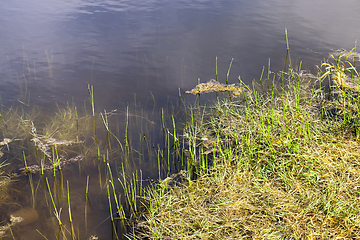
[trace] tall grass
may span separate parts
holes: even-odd
[[[250,94],[236,100],[226,98],[220,99],[212,106],[200,111],[192,111],[184,135],[186,139],[187,166],[186,181],[182,180],[169,185],[178,175],[161,181],[159,185],[147,191],[145,220],[141,224],[144,235],[152,239],[189,239],[193,238],[206,239],[313,239],[354,238],[360,234],[358,228],[360,207],[355,179],[360,177],[358,142],[359,128],[358,73],[355,67],[354,49],[324,62],[317,77],[301,70],[301,63],[297,69],[289,68],[278,75],[281,85],[277,87],[275,75],[271,81],[269,60],[267,86],[261,81],[253,84]],[[333,81],[331,92],[325,92],[324,83],[328,76]]]
[[[94,95],[94,93],[93,86],[88,85],[88,90],[90,97],[91,104],[92,110],[93,121],[94,131],[94,135],[95,141],[97,144],[96,129],[95,112]]]
[[[110,201],[109,210],[112,215],[114,235],[121,239],[122,235],[138,216],[143,206],[139,203],[143,193],[143,166],[149,166],[145,170],[148,177],[151,168],[157,169],[157,161],[148,163],[148,158],[156,158],[156,152],[153,147],[152,137],[161,125],[157,124],[138,106],[125,107],[125,111],[112,110],[97,114],[94,107],[93,88],[89,86],[91,109],[90,115],[73,105],[62,106],[58,105],[57,111],[52,114],[44,115],[35,108],[28,110],[27,106],[8,108],[2,105],[0,124],[0,134],[4,141],[0,141],[0,155],[4,151],[11,163],[5,172],[15,172],[14,177],[21,185],[22,176],[27,174],[28,193],[22,195],[29,203],[49,225],[40,224],[40,220],[34,225],[37,229],[37,234],[49,239],[89,239],[88,234],[94,234],[94,214],[99,210],[94,210],[98,205],[91,206],[90,201],[94,199],[103,198]],[[82,216],[79,220],[79,212],[82,207],[77,204],[79,197],[78,192],[70,192],[70,184],[74,190],[80,187],[85,189],[84,206]],[[131,146],[131,141],[136,142],[133,137],[138,134],[137,129],[143,130],[138,143],[134,143],[140,148],[134,150]],[[89,175],[94,174],[92,167],[96,165],[99,178],[95,177],[93,184],[89,184]],[[21,236],[23,230],[19,228],[13,228],[15,236]],[[97,219],[101,227],[110,220],[110,214],[108,219]],[[44,192],[45,199],[38,196],[37,192]],[[17,210],[20,206],[15,199],[13,204]],[[4,188],[1,195],[10,193]],[[120,140],[122,136],[125,140],[125,146]],[[6,227],[6,234],[10,234],[10,230]],[[51,231],[56,227],[56,235]],[[6,164],[0,166],[3,171]],[[122,189],[122,185],[126,191],[126,195]],[[91,192],[92,188],[99,189]],[[43,179],[44,187],[40,183]],[[75,163],[79,166],[77,171]],[[7,200],[12,199],[11,194]]]

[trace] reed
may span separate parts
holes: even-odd
[[[74,240],[75,238],[73,224],[71,212],[70,198],[69,183],[67,180],[67,193],[68,207],[69,219],[70,223],[71,235],[71,239]]]
[[[101,173],[101,158],[100,149],[98,146],[97,151],[98,149],[97,153],[98,161],[98,166],[99,180],[100,188],[102,188]]]
[[[158,149],[157,152],[158,171],[158,179],[160,184],[162,179],[161,174],[161,165],[162,167],[161,163],[160,154],[160,149]]]
[[[167,138],[166,136],[167,141],[166,145],[167,153],[167,165],[168,167],[167,176],[170,176],[171,172],[171,168],[170,157],[171,153],[170,152],[170,133],[168,129],[167,132],[167,136],[166,134]]]
[[[62,227],[63,225],[60,217],[61,213],[61,208],[58,210],[60,211],[58,211],[52,195],[50,186],[48,180],[48,178],[46,178],[46,183],[47,187],[51,200],[52,203],[54,208],[55,214],[55,216],[58,221],[59,230],[59,234],[57,239],[59,239],[60,234],[62,231]]]
[[[11,227],[9,229],[13,240],[15,240],[15,238],[13,233]]]
[[[288,60],[289,62],[289,64],[291,68],[291,63],[290,50],[289,46],[288,33],[286,27],[285,29],[286,44],[286,48],[287,50],[285,63],[284,72],[288,71],[287,70]]]
[[[218,74],[217,61],[217,57],[216,55],[216,60],[215,69],[216,81],[218,81]]]
[[[139,197],[143,195],[142,171],[133,172],[135,168],[141,168],[143,159],[154,157],[156,160],[156,155],[150,137],[158,130],[152,126],[156,125],[135,102],[135,111],[129,106],[124,112],[106,111],[99,115],[95,114],[95,110],[87,114],[73,105],[62,107],[58,105],[57,111],[52,114],[45,115],[34,108],[34,112],[26,110],[27,106],[22,106],[17,109],[10,108],[1,113],[0,129],[2,136],[9,136],[8,140],[0,142],[0,150],[7,147],[13,150],[11,145],[14,144],[14,151],[10,151],[16,160],[23,158],[25,172],[34,171],[26,177],[30,183],[31,190],[29,203],[42,213],[42,204],[35,205],[37,191],[41,190],[42,184],[33,181],[38,173],[43,180],[45,201],[42,202],[49,212],[56,217],[55,224],[60,225],[55,237],[50,235],[51,230],[47,231],[39,230],[47,238],[66,239],[83,239],[83,233],[92,230],[94,222],[89,220],[94,216],[90,210],[90,200],[93,196],[90,192],[89,174],[84,175],[81,171],[88,173],[92,165],[90,161],[94,161],[96,167],[96,154],[98,159],[99,180],[92,183],[100,185],[99,197],[105,197],[107,193],[105,188],[109,187],[110,200],[112,204],[111,209],[115,228],[118,220],[125,226],[137,218],[142,208]],[[77,216],[81,208],[77,205],[74,213],[74,207],[78,196],[72,196],[70,201],[70,189],[71,179],[65,184],[64,177],[73,177],[78,175],[79,183],[75,183],[74,187],[86,183],[85,190],[85,198],[89,205],[86,204],[83,218],[84,224],[76,225]],[[126,195],[121,189],[121,184],[115,184],[118,172],[110,172],[114,169],[119,169],[116,164],[124,164],[124,170]],[[146,148],[136,149],[131,149],[130,144],[135,128],[141,128],[143,133],[140,138],[140,144]],[[117,134],[113,133],[112,122],[109,116],[124,114],[127,122],[116,120]],[[126,129],[126,155],[119,139],[120,129]],[[64,223],[65,219],[61,218],[61,212],[64,207],[68,208],[69,220],[69,225]],[[91,105],[94,110],[93,88],[89,86]],[[78,161],[79,168],[78,174],[71,166],[73,161]],[[10,170],[22,175],[16,164]],[[169,131],[169,143],[166,143],[166,147],[171,149],[171,135]],[[105,127],[94,126],[94,116],[96,124],[100,125],[100,117]],[[97,130],[97,143],[93,139]],[[98,139],[104,134],[109,136],[103,139]],[[78,160],[74,156],[85,155]],[[52,177],[53,182],[49,183],[48,177]],[[168,161],[172,162],[172,156],[169,156]],[[109,141],[113,136],[116,141]],[[116,168],[110,169],[113,163]],[[115,147],[117,141],[120,147]],[[21,233],[21,229],[16,229],[16,231]],[[15,152],[20,149],[20,153]]]
[[[267,84],[267,89],[270,89],[270,72],[271,74],[270,65],[270,58],[268,58],[268,65],[267,78],[268,86]]]
[[[76,106],[74,106],[76,121],[76,131],[79,132],[79,121],[78,114]],[[79,140],[78,139],[78,135],[77,138],[77,143]]]
[[[88,202],[91,207],[89,195],[88,193],[89,187],[89,176],[88,174],[86,183],[85,198],[85,203],[86,201],[84,213],[85,228],[85,232],[87,235],[88,231]]]
[[[107,142],[109,147],[111,146],[110,143],[109,136],[112,135],[116,140],[121,148],[122,152],[124,150],[120,140],[119,140],[117,136],[110,131],[109,126],[108,118],[107,117],[108,115],[105,110],[103,115],[102,113],[100,114],[105,127],[107,131],[107,137],[106,135],[105,145]],[[127,146],[126,143],[128,141],[127,137],[127,133],[128,117],[128,113],[127,116],[127,122],[125,136],[125,146]]]
[[[172,136],[173,138],[173,160],[174,162],[179,159],[178,158],[180,150],[180,145],[178,135],[177,137],[176,126],[174,116],[173,114],[172,116],[173,132]]]
[[[33,183],[32,174],[29,169],[28,170],[27,163],[25,153],[26,152],[23,152],[23,156],[25,167],[25,171],[27,174],[29,180],[29,184],[31,189],[31,198],[32,208],[35,209],[36,200],[35,199],[35,192]]]
[[[234,58],[232,58],[230,63],[229,66],[228,71],[226,77],[226,84],[228,84],[228,79],[230,71]]]
[[[23,150],[23,156],[25,167],[25,171],[28,172],[29,171],[27,165],[25,153]]]
[[[88,85],[88,90],[90,97],[91,105],[92,109],[93,123],[94,129],[94,133],[95,143],[97,144],[96,130],[95,113],[94,95],[94,93],[93,86]]]
[[[115,200],[117,211],[117,213],[118,219],[119,217],[122,221],[127,218],[126,217],[124,212],[122,208],[121,202],[119,202],[117,196],[116,191],[116,187],[115,189],[113,177],[111,170],[109,162],[108,164],[107,164],[110,177],[109,181],[111,185],[113,190],[113,195]]]
[[[126,120],[125,135],[125,148],[127,152],[128,155],[130,151],[129,137],[128,134],[129,118],[129,111],[127,106],[126,111]]]
[[[107,183],[107,189],[108,199],[109,207],[111,222],[113,230],[113,234],[114,232],[115,234],[116,239],[118,239],[118,237],[115,226],[114,221],[112,208],[111,199],[109,188],[109,186]]]

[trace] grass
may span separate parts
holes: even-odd
[[[338,52],[320,65],[318,77],[301,70],[301,65],[296,69],[292,68],[288,41],[286,33],[287,55],[284,71],[277,75],[271,75],[269,58],[267,73],[264,66],[258,83],[246,86],[239,76],[239,84],[227,84],[233,59],[231,60],[224,84],[218,83],[217,64],[216,58],[216,80],[198,84],[190,93],[197,95],[199,104],[185,108],[186,124],[184,128],[179,117],[160,109],[157,124],[151,120],[155,111],[148,115],[135,104],[120,111],[116,109],[97,114],[95,110],[94,88],[88,85],[91,110],[82,112],[73,105],[59,107],[54,115],[45,116],[23,103],[6,111],[1,110],[0,133],[0,150],[9,160],[0,164],[3,175],[4,186],[1,181],[0,208],[18,205],[11,194],[9,184],[12,179],[22,179],[16,176],[5,175],[6,171],[18,172],[19,165],[23,166],[30,183],[25,204],[29,204],[50,222],[44,229],[38,223],[37,234],[45,239],[97,239],[94,230],[103,228],[105,223],[112,227],[113,239],[137,239],[141,238],[160,239],[309,239],[356,238],[360,232],[360,190],[357,182],[360,177],[360,134],[358,73],[356,67],[358,56],[355,48],[349,52]],[[211,106],[200,106],[200,94],[216,91],[219,100]],[[21,229],[8,223],[0,230],[16,239],[22,234]],[[97,206],[104,206],[108,217],[94,227],[94,218]],[[64,161],[77,162],[78,168],[63,167]],[[156,146],[151,138],[160,135],[161,139]],[[85,203],[84,212],[80,212],[81,202]],[[49,70],[52,61],[48,56]],[[179,103],[183,101],[179,91]],[[46,197],[40,200],[40,193]]]
[[[156,156],[152,151],[152,137],[155,133],[154,123],[148,115],[137,106],[124,107],[124,111],[114,110],[97,114],[94,107],[93,88],[89,86],[91,109],[89,113],[70,104],[63,106],[59,106],[55,112],[44,115],[38,109],[19,104],[9,108],[2,105],[0,128],[0,154],[3,158],[0,163],[1,174],[0,179],[0,207],[1,211],[0,238],[9,236],[13,233],[15,239],[20,239],[27,234],[27,230],[14,225],[7,218],[7,214],[30,205],[45,220],[46,224],[41,221],[34,223],[32,233],[43,239],[90,239],[96,239],[95,233],[101,232],[101,228],[105,226],[113,219],[114,239],[122,239],[122,235],[135,219],[140,208],[137,196],[142,196],[142,167],[147,166],[145,170],[148,177],[151,169],[157,169],[157,162],[149,163],[147,158],[153,156],[156,160]],[[110,213],[107,217],[95,220],[100,211]],[[97,204],[106,202],[107,210],[97,210]],[[138,129],[141,129],[140,141],[138,141]],[[128,191],[125,196],[122,186]],[[79,188],[86,191],[79,193]],[[122,135],[125,142],[120,141]]]
[[[210,108],[193,111],[183,135],[187,140],[187,173],[181,172],[181,180],[170,185],[163,182],[148,189],[144,204],[148,207],[143,220],[137,227],[142,230],[137,235],[155,239],[356,239],[360,234],[360,193],[358,183],[360,176],[359,106],[358,73],[355,67],[358,58],[349,59],[356,49],[347,53],[343,53],[322,64],[317,77],[298,69],[291,68],[280,75],[282,82],[281,87],[276,87],[274,82],[266,87],[255,83],[247,88],[243,84],[244,90],[252,89],[240,99],[232,100],[221,98]],[[326,91],[325,84],[330,80],[330,91]]]

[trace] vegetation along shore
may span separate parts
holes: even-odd
[[[331,55],[329,59],[318,67],[318,76],[302,71],[300,66],[289,69],[274,75],[261,73],[261,78],[250,86],[244,85],[239,77],[242,94],[236,89],[236,97],[226,93],[212,106],[199,106],[190,109],[191,118],[184,130],[187,145],[186,149],[187,171],[181,172],[177,179],[168,178],[148,191],[144,202],[146,207],[144,219],[138,226],[144,235],[153,239],[357,239],[360,234],[360,191],[359,187],[360,173],[360,100],[356,67],[359,57],[355,48],[349,52],[342,51]],[[206,84],[199,85],[190,92],[196,94],[216,90],[216,85],[213,80]],[[222,92],[223,86],[217,85]]]

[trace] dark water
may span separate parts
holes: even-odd
[[[353,48],[356,40],[360,35],[360,2],[356,0],[333,1],[335,0],[303,1],[274,0],[258,1],[230,0],[218,1],[202,0],[162,1],[158,0],[94,1],[67,0],[57,1],[34,1],[15,0],[0,2],[0,94],[3,105],[8,107],[15,103],[36,106],[39,111],[52,114],[56,103],[60,104],[70,103],[80,107],[86,104],[90,111],[87,84],[93,85],[97,111],[119,109],[135,102],[140,105],[147,116],[159,115],[159,109],[177,101],[179,88],[182,94],[196,85],[198,77],[203,82],[215,77],[215,58],[218,57],[219,81],[224,81],[231,58],[234,59],[229,79],[229,83],[236,83],[239,75],[246,84],[259,77],[263,68],[271,59],[271,71],[276,72],[283,70],[286,52],[285,31],[287,27],[293,64],[303,63],[303,69],[314,70],[314,66],[327,58],[333,50],[341,48],[348,50]],[[91,226],[97,226],[109,216],[106,195],[104,201],[98,201],[99,208],[93,211]],[[160,132],[151,124],[142,118],[135,118],[150,131],[156,145],[161,139]],[[77,173],[72,175],[75,181],[82,181],[81,187],[72,183],[73,188],[84,189],[87,174],[96,174],[97,168],[88,170],[80,179]],[[94,228],[100,239],[111,239],[111,230],[108,223],[105,227]],[[145,176],[156,177],[157,168],[153,169],[144,164]],[[50,215],[39,209],[40,217],[51,219]],[[125,116],[123,112],[117,116],[117,121],[124,122]],[[120,135],[124,133],[123,124],[115,130]],[[17,228],[18,236],[24,236],[27,231]],[[19,184],[18,188],[23,187],[30,194],[28,185]],[[133,129],[137,136],[146,130]],[[33,224],[29,231],[40,227]],[[102,191],[93,186],[92,191]],[[79,232],[84,232],[83,227],[79,227]],[[93,233],[88,230],[86,237]],[[41,232],[47,231],[42,227]]]
[[[360,33],[359,22],[360,2],[356,0],[336,1],[281,1],[275,0],[261,1],[49,1],[1,1],[0,6],[0,93],[4,104],[20,99],[19,86],[16,73],[23,84],[24,80],[21,73],[28,73],[28,65],[31,73],[26,79],[32,103],[38,105],[46,105],[50,102],[65,102],[70,101],[81,102],[88,98],[86,86],[89,83],[94,85],[98,104],[108,109],[133,99],[136,92],[139,101],[149,96],[150,90],[158,99],[174,98],[177,94],[178,88],[185,90],[193,87],[199,77],[204,81],[214,77],[215,67],[215,57],[218,56],[219,76],[225,76],[231,57],[235,58],[230,77],[230,82],[236,82],[239,74],[246,83],[259,76],[263,66],[267,66],[269,57],[272,62],[272,72],[281,69],[285,58],[286,47],[284,29],[288,29],[292,57],[304,62],[304,67],[311,68],[328,55],[331,50],[340,48],[351,49]],[[51,60],[51,76],[45,50]]]

